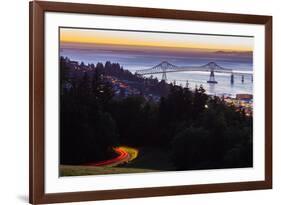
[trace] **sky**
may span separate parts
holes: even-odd
[[[200,66],[214,61],[218,64],[227,68],[237,69],[243,69],[252,70],[253,54],[254,37],[211,35],[193,34],[181,33],[167,33],[151,31],[152,32],[99,29],[65,28],[60,28],[60,55],[67,57],[75,61],[95,64],[99,62],[104,63],[107,61],[118,63],[126,69],[131,71],[153,67],[163,61],[167,61],[178,66]]]
[[[113,48],[120,47],[125,48],[128,50],[133,49],[146,50],[163,50],[163,48],[169,48],[170,51],[179,52],[188,50],[193,51],[204,51],[206,52],[211,51],[245,52],[249,52],[253,51],[253,43],[254,39],[251,37],[225,36],[211,35],[187,34],[164,33],[150,32],[123,31],[111,30],[83,29],[61,28],[60,31],[60,41],[62,45],[72,45],[72,47],[90,47],[93,45],[98,45],[109,46]]]

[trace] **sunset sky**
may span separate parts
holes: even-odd
[[[224,36],[212,35],[184,34],[162,33],[151,32],[119,31],[106,30],[86,29],[78,29],[60,28],[60,40],[62,44],[78,44],[86,46],[90,46],[92,44],[106,45],[110,46],[135,47],[143,48],[148,49],[160,49],[167,48],[175,50],[183,50],[190,49],[188,50],[213,51],[215,50],[220,51],[253,51],[253,46],[254,38],[250,37]]]

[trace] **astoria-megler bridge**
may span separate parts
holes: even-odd
[[[210,76],[208,81],[206,82],[211,83],[218,83],[215,79],[215,73],[225,73],[230,74],[230,82],[234,84],[234,75],[240,75],[242,83],[244,82],[244,75],[249,75],[251,76],[251,80],[253,80],[252,74],[250,73],[235,72],[231,69],[222,67],[217,64],[214,62],[210,62],[204,65],[200,66],[176,66],[166,61],[164,61],[159,64],[151,68],[146,69],[136,70],[136,74],[143,76],[146,75],[158,74],[162,74],[162,80],[166,81],[167,79],[167,73],[172,72],[178,72],[195,71],[206,72],[210,72]]]

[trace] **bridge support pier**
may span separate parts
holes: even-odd
[[[209,80],[208,79],[207,83],[211,83],[216,84],[217,82],[215,79],[214,71],[212,70],[211,69]]]
[[[189,88],[189,83],[187,79],[186,82],[186,86],[184,87]]]
[[[166,71],[163,71],[162,76],[162,80],[166,82],[167,80],[167,78]]]
[[[232,85],[233,83],[234,85],[234,76],[232,72],[231,77],[230,81]]]

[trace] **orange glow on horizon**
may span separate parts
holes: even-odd
[[[252,51],[253,49],[251,44],[236,44],[229,39],[227,42],[225,39],[227,37],[208,36],[198,37],[194,35],[188,39],[184,35],[172,34],[174,35],[165,34],[133,32],[111,31],[91,30],[65,29],[61,29],[60,34],[60,39],[61,43],[101,44],[107,45],[122,46],[133,46],[157,48],[166,47],[176,49],[192,49],[215,50],[220,50],[243,51]],[[221,38],[224,39],[220,41],[215,38]]]

